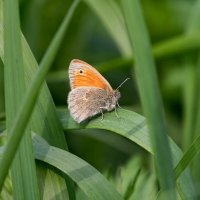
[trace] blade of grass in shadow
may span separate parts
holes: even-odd
[[[157,197],[156,184],[156,178],[155,174],[152,174],[150,177],[149,174],[147,172],[143,171],[142,170],[135,185],[134,192],[130,195],[130,199],[146,199],[151,200],[160,199]]]
[[[120,167],[120,169],[118,169],[118,176],[114,177],[110,177],[108,172],[109,181],[110,180],[120,192],[120,194],[122,194],[125,200],[135,199],[131,197],[129,197],[136,193],[138,180],[139,180],[141,175],[145,172],[146,174],[146,171],[143,166],[141,157],[136,155],[135,155],[131,158],[130,158],[126,164]],[[143,196],[140,196],[142,197],[138,199],[146,199],[148,198],[143,198]],[[144,188],[145,188],[144,184],[143,187]]]
[[[0,113],[0,134],[0,135],[4,134],[2,132],[6,129],[5,122],[5,118],[1,118],[2,117],[4,117],[4,113]],[[1,115],[2,115],[2,116],[1,117]]]
[[[176,199],[175,177],[173,172],[171,151],[169,145],[167,135],[167,130],[165,122],[162,103],[158,85],[158,81],[150,43],[150,40],[147,32],[139,2],[138,0],[125,0],[121,2],[123,9],[130,37],[131,42],[133,47],[135,63],[135,67],[139,89],[140,94],[143,108],[146,116],[149,129],[150,137],[154,153],[155,163],[157,173],[157,177],[159,181],[163,199]]]
[[[5,112],[1,112],[0,115],[0,121],[4,121],[5,119]]]
[[[81,189],[87,196],[90,200],[97,199],[101,199],[118,200],[118,199],[122,200],[121,196],[116,190],[111,183],[108,182],[103,175],[101,175],[98,171],[83,160],[72,154],[68,152],[58,148],[51,146],[42,138],[35,134],[33,134],[33,142],[35,155],[36,159],[38,159],[51,165],[52,165],[68,175]]]
[[[88,4],[88,5],[101,20],[104,24],[108,31],[119,48],[119,49],[124,56],[130,56],[131,54],[131,47],[127,36],[127,32],[125,27],[125,23],[121,12],[119,6],[117,2],[113,0],[100,0],[102,1],[96,0],[84,0],[84,2]]]
[[[93,119],[87,123],[78,124],[69,116],[69,112],[65,109],[58,109],[58,115],[64,129],[64,130],[83,129],[103,129],[111,131],[124,137],[137,144],[149,152],[154,155],[152,147],[150,140],[150,137],[146,122],[146,119],[142,116],[134,112],[122,109],[118,109],[119,118],[116,117],[115,112],[107,113],[104,114],[104,118],[105,119],[101,120],[101,116],[97,118]],[[196,195],[191,177],[189,170],[186,170],[179,178],[177,181],[177,189],[180,195],[184,199],[195,199]],[[169,139],[170,148],[172,152],[173,166],[175,167],[180,160],[183,155],[181,149],[172,141],[174,140]]]
[[[18,1],[6,0],[3,5],[4,21],[4,51],[5,59],[4,57],[5,91],[5,95],[6,103],[5,101],[6,111],[6,123],[8,138],[12,138],[15,134],[15,130],[12,132],[12,127],[23,98],[25,90],[24,67],[22,52],[20,29],[19,12],[19,8]],[[20,144],[18,150],[16,147],[15,150],[16,154],[10,156],[10,161],[13,160],[11,168],[11,176],[13,188],[13,192],[14,198],[19,199],[31,199],[35,200],[39,199],[39,193],[36,175],[36,170],[32,147],[31,136],[29,129],[24,129],[20,131],[24,136]],[[4,171],[0,166],[1,171],[0,180],[3,184],[4,178],[1,177],[7,177],[7,172],[10,166],[11,165],[7,165]],[[4,164],[4,160],[10,155],[5,154],[4,154],[1,162],[1,166]],[[9,143],[8,149],[13,147],[14,141]],[[0,184],[0,192],[2,187],[2,184]]]
[[[3,189],[1,193],[0,194],[0,200],[13,200],[13,193],[11,180],[10,176],[8,176],[5,181]]]
[[[46,61],[41,62],[43,65],[39,68],[36,74],[34,75],[33,80],[30,87],[26,93],[24,99],[22,106],[21,106],[10,132],[13,133],[15,132],[9,139],[5,149],[5,152],[3,156],[1,164],[0,179],[0,189],[2,186],[3,182],[5,178],[5,175],[12,160],[12,158],[18,145],[24,129],[29,118],[39,91],[41,85],[50,66],[48,65],[49,63],[48,56],[45,56]],[[79,0],[74,1],[74,2],[63,23],[62,26],[67,26],[74,11],[79,2]],[[63,31],[64,31],[63,27],[61,27],[58,32],[57,37],[58,37],[63,36]],[[55,41],[56,39],[58,43],[60,40],[57,38],[54,40],[54,46],[50,47],[56,49],[57,44]],[[47,52],[52,55],[54,51],[50,50]],[[59,133],[59,132],[55,132],[56,136],[57,138]],[[30,53],[26,51],[23,53],[27,53],[29,54]],[[57,124],[58,128],[56,128],[60,131],[59,127]],[[9,144],[13,144],[10,147]],[[47,129],[46,132],[48,132]],[[23,55],[26,56],[28,55]]]

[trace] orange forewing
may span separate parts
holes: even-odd
[[[74,89],[80,87],[85,87],[83,86],[90,87],[95,87],[107,90],[108,91],[112,91],[112,89],[108,82],[105,79],[97,70],[87,63],[83,61],[76,59],[74,59],[71,64],[72,67],[70,71],[72,72],[72,88]]]
[[[107,87],[107,85],[95,74],[91,71],[86,69],[85,70],[83,66],[83,73],[79,73],[81,72],[78,70],[75,72],[74,85],[75,89],[77,87],[85,86],[96,87],[104,89],[108,88]]]

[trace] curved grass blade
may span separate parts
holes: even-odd
[[[123,199],[113,186],[112,184],[108,182],[104,176],[99,173],[96,169],[83,160],[72,154],[68,152],[58,148],[49,145],[43,138],[38,136],[39,135],[33,134],[33,140],[34,150],[36,159],[38,159],[51,165],[57,168],[68,175],[80,188],[86,195],[88,199],[95,200],[102,200],[106,199],[113,200],[121,200]]]
[[[65,130],[82,129],[88,129],[86,128],[95,129],[103,129],[111,131],[124,137],[137,144],[149,152],[154,155],[150,140],[149,132],[147,127],[146,120],[144,117],[134,112],[122,109],[118,109],[119,118],[116,117],[115,112],[107,113],[104,114],[104,118],[105,119],[101,120],[101,116],[92,120],[88,123],[86,122],[79,125],[69,116],[67,109],[58,109],[58,115],[62,124],[62,125]],[[190,173],[187,169],[179,178],[176,182],[178,191],[180,196],[184,199],[195,199],[196,195]],[[173,163],[174,168],[180,160],[183,154],[179,147],[169,138],[169,143],[172,154]]]
[[[87,123],[80,125],[73,121],[73,119],[69,117],[69,113],[65,110],[60,109],[58,112],[58,115],[63,126],[64,130],[74,129],[78,129],[89,128],[93,129],[95,128],[109,130],[121,135],[127,138],[140,146],[149,152],[153,154],[153,153],[149,139],[148,130],[145,121],[144,117],[136,113],[130,111],[122,110],[118,110],[120,118],[116,118],[115,113],[109,113],[111,114],[106,113],[103,122],[100,117],[91,121],[87,125]],[[183,157],[181,151],[171,139],[170,142],[170,146],[172,150],[173,160],[177,182],[179,194],[185,199],[195,199],[196,193],[195,195],[193,184],[188,170],[184,171],[195,155],[199,152],[200,146],[200,137],[198,137],[191,146],[189,150],[185,153]],[[4,147],[0,147],[0,160],[3,153]],[[126,129],[122,128],[126,126]],[[190,157],[187,156],[188,153]]]

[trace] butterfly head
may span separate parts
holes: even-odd
[[[112,110],[116,108],[116,105],[118,105],[118,101],[121,96],[121,95],[118,89],[126,82],[129,78],[125,79],[117,88],[117,89],[113,90],[112,94],[110,100],[111,98],[111,101],[108,106],[108,111]]]
[[[118,90],[114,90],[112,94],[109,102],[107,106],[108,107],[108,111],[110,111],[116,108],[116,105],[118,105],[118,101],[121,96],[120,92]]]
[[[118,91],[120,90],[114,90],[113,93],[113,99],[117,102],[121,96],[120,92]]]

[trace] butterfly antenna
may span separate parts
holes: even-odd
[[[117,90],[128,80],[131,78],[127,78],[115,89]]]

